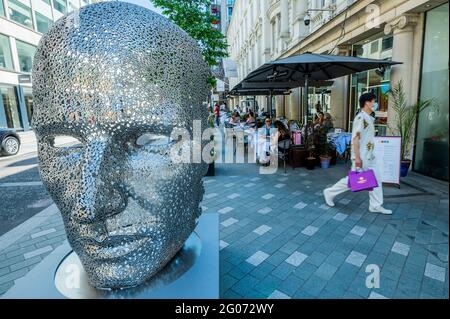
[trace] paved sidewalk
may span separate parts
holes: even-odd
[[[288,174],[284,174],[281,168],[275,175],[259,175],[256,164],[231,165],[216,165],[216,177],[205,177],[205,195],[202,204],[205,213],[220,212],[220,288],[222,298],[448,298],[448,184],[432,185],[433,181],[413,174],[407,180],[412,187],[405,185],[399,190],[392,188],[386,189],[387,207],[394,210],[394,216],[385,216],[369,213],[367,195],[348,193],[339,197],[336,208],[328,208],[323,201],[321,191],[325,186],[335,182],[348,170],[342,165],[326,170],[288,169]],[[53,205],[0,237],[0,296],[14,285],[14,281],[23,276],[66,239],[61,217]],[[366,266],[371,264],[379,266],[381,272],[380,289],[368,289],[365,284],[367,275]],[[436,195],[426,194],[425,188],[443,190]]]
[[[223,170],[219,169],[217,177],[209,179],[204,205],[221,213],[221,250],[220,254],[221,294],[222,298],[448,298],[448,183],[439,196],[423,194],[426,182],[418,188],[405,185],[400,189],[386,188],[386,207],[395,211],[391,217],[368,212],[368,193],[347,193],[338,197],[336,207],[330,208],[323,204],[322,189],[335,182],[344,175],[347,169],[341,165],[327,170],[317,169],[311,172],[304,169],[289,170],[286,176],[281,168],[276,175],[260,176],[252,166],[228,166]],[[380,289],[367,289],[366,282],[368,265],[375,265],[381,270]],[[412,179],[424,180],[418,175],[412,174]],[[235,177],[224,174],[239,175]]]

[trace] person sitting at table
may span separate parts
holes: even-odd
[[[281,121],[276,121],[274,124],[278,131],[278,141],[282,141],[285,140],[290,139],[290,135],[289,132],[285,126]]]
[[[313,124],[313,126],[314,130],[318,130],[323,124],[324,120],[324,114],[323,112],[319,112],[318,114],[317,112],[317,116]]]
[[[229,123],[233,125],[239,125],[240,123],[240,118],[237,113],[238,112],[233,112],[231,117]]]
[[[334,127],[331,114],[329,113],[325,113],[322,125],[326,133],[328,133],[331,129],[335,128]]]
[[[254,115],[254,113],[250,110],[247,116],[246,124],[248,125],[252,125],[255,124],[255,120],[256,122]]]

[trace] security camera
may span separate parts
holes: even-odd
[[[311,18],[309,14],[306,14],[304,18],[304,22],[305,26],[309,26],[311,21]]]

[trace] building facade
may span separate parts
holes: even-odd
[[[57,20],[65,14],[95,1],[87,0],[0,0],[0,91],[1,95],[0,104],[0,127],[12,128],[18,130],[29,130],[33,111],[32,82],[31,72],[34,55],[40,38],[53,24]]]
[[[334,80],[331,87],[310,88],[308,106],[313,114],[319,102],[321,110],[331,113],[335,126],[349,130],[358,108],[357,101],[362,92],[372,91],[377,95],[380,109],[377,113],[377,130],[380,135],[391,134],[390,128],[396,120],[387,94],[392,85],[402,81],[406,92],[408,104],[413,104],[419,99],[434,98],[438,103],[438,109],[428,109],[420,115],[416,131],[416,143],[410,147],[414,170],[441,179],[448,180],[448,0],[236,0],[227,36],[230,56],[237,64],[238,76],[230,81],[230,87],[236,85],[251,72],[266,62],[307,52],[344,55],[394,60],[404,63],[386,70],[373,70]],[[302,106],[301,89],[294,89],[290,95],[273,98],[277,116],[303,121],[306,107]],[[259,108],[267,111],[268,97],[240,97],[230,99],[230,103],[237,105],[255,98]],[[444,154],[437,159],[432,154]],[[309,22],[305,24],[305,16]]]

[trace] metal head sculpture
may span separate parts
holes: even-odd
[[[175,163],[171,160],[170,151],[176,142],[169,137],[173,128],[182,128],[192,132],[193,120],[201,120],[203,125],[207,126],[207,112],[201,103],[207,99],[209,69],[203,59],[198,44],[183,31],[163,17],[142,7],[122,2],[105,2],[87,6],[60,19],[41,40],[34,60],[33,79],[34,105],[33,126],[38,139],[38,151],[41,179],[62,214],[69,243],[80,258],[92,285],[98,288],[120,288],[138,285],[161,270],[179,250],[193,231],[201,211],[199,204],[203,195],[202,178],[208,169],[205,163]],[[55,136],[74,136],[80,143],[74,146],[60,146],[55,144]]]

